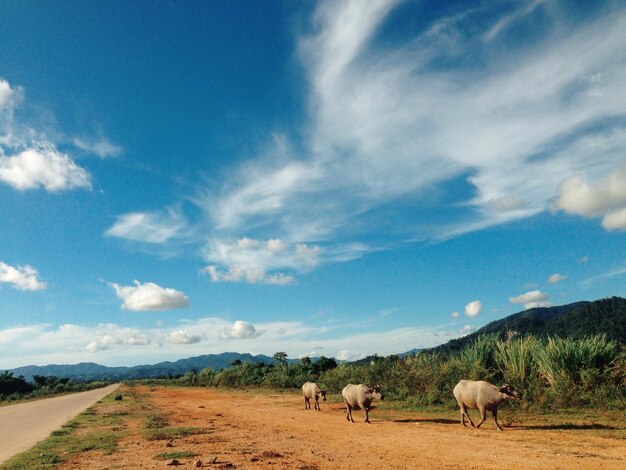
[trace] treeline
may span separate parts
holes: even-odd
[[[460,379],[486,380],[495,384],[509,383],[522,392],[524,399],[520,406],[542,409],[577,406],[626,409],[626,356],[621,345],[603,335],[590,336],[575,340],[552,337],[544,339],[533,336],[517,336],[504,341],[496,335],[485,334],[478,337],[458,353],[446,356],[438,352],[424,352],[408,357],[391,356],[374,358],[366,364],[338,364],[332,359],[322,357],[315,362],[305,356],[296,364],[288,364],[285,353],[275,353],[276,365],[234,362],[230,368],[219,371],[208,369],[188,372],[170,382],[188,386],[249,387],[264,387],[282,389],[298,389],[306,380],[313,380],[333,394],[339,394],[347,383],[381,384],[389,398],[402,401],[408,406],[453,405],[452,389]]]
[[[83,391],[102,387],[110,383],[102,381],[92,382],[73,381],[68,378],[61,378],[54,376],[43,376],[37,375],[33,376],[32,382],[28,381],[22,376],[15,377],[12,372],[6,371],[0,374],[0,402],[56,395],[64,393]]]

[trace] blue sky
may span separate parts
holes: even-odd
[[[355,359],[371,353],[388,354],[437,345],[525,308],[626,295],[626,6],[621,2],[527,1],[379,1],[363,2],[56,2],[4,1],[0,23],[0,369],[31,364],[97,362],[106,365],[134,365],[227,351]]]

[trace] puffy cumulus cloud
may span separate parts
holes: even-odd
[[[481,313],[483,307],[481,301],[477,300],[469,303],[465,306],[465,315],[471,318],[473,318],[477,316]]]
[[[562,210],[568,213],[589,217],[601,217],[603,227],[607,230],[626,230],[626,164],[613,171],[603,180],[594,185],[589,183],[579,174],[566,179],[559,186],[559,195],[552,205],[552,209]]]
[[[100,351],[109,349],[109,346],[107,345],[102,344],[97,341],[91,341],[85,348],[88,352],[94,353]]]
[[[603,218],[602,222],[602,226],[607,230],[622,230],[626,229],[626,206],[625,208],[609,212]]]
[[[524,308],[527,309],[539,307],[545,307],[553,304],[549,301],[549,294],[538,290],[533,290],[521,295],[514,297],[509,297],[509,302],[512,304],[524,304]]]
[[[203,334],[199,334],[193,333],[186,329],[178,329],[170,332],[167,336],[166,341],[170,343],[177,344],[192,344],[197,343],[201,341],[207,337]]]
[[[82,188],[92,189],[92,176],[87,170],[80,166],[66,153],[59,151],[59,146],[82,150],[102,157],[119,154],[122,149],[110,143],[104,136],[97,140],[90,141],[68,137],[62,132],[52,129],[48,132],[53,138],[40,130],[18,120],[16,111],[24,99],[24,93],[22,87],[12,87],[7,80],[0,78],[0,181],[22,191],[41,188],[51,192],[56,192]]]
[[[228,267],[224,269],[214,265],[209,265],[203,271],[208,274],[213,282],[245,282],[253,284],[258,283],[284,286],[296,282],[293,276],[282,273],[272,274],[268,274],[261,268],[255,266],[237,265]]]
[[[559,273],[555,273],[550,276],[549,275],[548,281],[549,283],[554,284],[558,283],[567,279],[567,276]]]
[[[336,359],[340,361],[354,361],[366,358],[366,354],[362,352],[349,350],[341,350],[336,354]]]
[[[215,263],[206,267],[203,271],[210,275],[212,282],[240,282],[285,285],[295,282],[295,277],[281,272],[275,273],[271,272],[281,269],[295,270],[301,272],[306,272],[321,263],[322,249],[316,245],[311,246],[301,243],[290,244],[279,239],[272,239],[265,241],[248,238],[244,238],[234,241],[213,241],[207,245],[204,251],[205,260]]]
[[[459,333],[461,336],[465,336],[477,330],[477,327],[470,325],[465,325],[459,332]]]
[[[134,241],[157,244],[162,244],[183,235],[187,226],[187,220],[178,210],[171,208],[165,211],[147,212],[139,212],[129,213],[118,216],[116,222],[104,233],[108,236],[122,238]]]
[[[149,282],[142,284],[138,281],[134,281],[135,286],[124,286],[114,283],[107,284],[114,289],[118,298],[123,299],[122,309],[134,311],[161,310],[168,310],[188,307],[188,299],[183,293],[171,288],[163,288],[154,283]]]
[[[128,334],[128,333],[118,337],[116,334],[111,334],[99,335],[98,339],[88,344],[85,348],[88,351],[94,353],[100,351],[105,351],[115,345],[142,346],[150,345],[151,340],[145,334]]]
[[[37,270],[29,265],[14,267],[0,261],[0,283],[8,283],[13,287],[20,290],[33,290],[31,291],[41,290],[46,288],[46,283],[39,280]]]
[[[290,244],[279,239],[273,239],[266,241],[247,238],[242,238],[234,241],[228,241],[214,240],[206,246],[203,254],[207,261],[213,262],[225,266],[239,265],[258,266],[267,270],[282,269],[286,268],[301,271],[306,271],[318,265],[321,261],[322,250],[319,246],[300,243]]]
[[[139,333],[130,329],[117,328],[117,326],[112,324],[100,325],[96,332],[97,339],[91,342],[85,347],[87,351],[94,353],[96,352],[110,349],[113,345],[120,345],[143,346],[148,345],[152,342],[145,334]],[[110,331],[107,333],[102,333],[101,330]]]
[[[51,145],[42,145],[37,147],[26,149],[13,156],[4,156],[0,154],[0,180],[19,190],[33,189],[42,187],[51,192],[80,188],[91,188],[91,176],[87,171],[79,166],[66,154],[61,153]]]
[[[220,339],[228,340],[235,339],[249,339],[258,337],[261,333],[251,324],[244,321],[238,320],[233,323],[232,325],[225,328],[220,336]]]

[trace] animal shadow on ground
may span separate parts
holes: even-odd
[[[536,425],[525,426],[523,425],[517,429],[538,430],[617,430],[626,429],[626,428],[622,427],[616,427],[608,425],[598,424],[594,423],[590,424],[583,424],[564,423],[560,424]]]
[[[401,419],[393,420],[393,422],[400,423],[428,423],[449,424],[454,424],[459,425],[460,421],[456,420],[441,418],[418,418],[414,419]]]

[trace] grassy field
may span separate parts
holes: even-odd
[[[29,450],[11,459],[0,466],[2,470],[65,468],[91,468],[84,463],[87,458],[92,462],[106,462],[107,457],[122,451],[119,446],[120,442],[128,443],[129,439],[137,445],[133,453],[144,452],[148,460],[153,462],[177,459],[195,459],[209,443],[224,440],[224,434],[218,434],[218,429],[205,421],[198,422],[195,413],[183,417],[175,402],[163,402],[163,393],[170,397],[188,393],[197,393],[200,398],[211,391],[207,389],[181,389],[123,385],[120,389],[97,403],[53,433],[50,437]],[[565,436],[606,439],[606,443],[625,442],[626,428],[621,411],[565,410],[555,413],[530,412],[505,406],[498,415],[503,426],[531,433],[556,432]],[[423,432],[434,426],[434,432],[443,432],[447,429],[474,438],[469,429],[467,434],[460,426],[458,410],[447,407],[407,407],[404,402],[385,401],[378,403],[373,414],[377,423],[394,423],[401,426],[419,424]],[[271,404],[277,417],[284,413],[300,412],[300,398],[296,391],[221,390],[220,395],[232,394],[233,402],[247,403],[260,400]],[[345,425],[340,402],[336,396],[323,405],[326,412],[311,416],[330,418],[332,424]],[[492,421],[488,420],[477,435],[486,437],[494,434]],[[200,414],[205,406],[199,401],[189,406]],[[177,448],[168,449],[171,442],[178,442]],[[505,433],[506,439],[512,438],[514,433]]]

